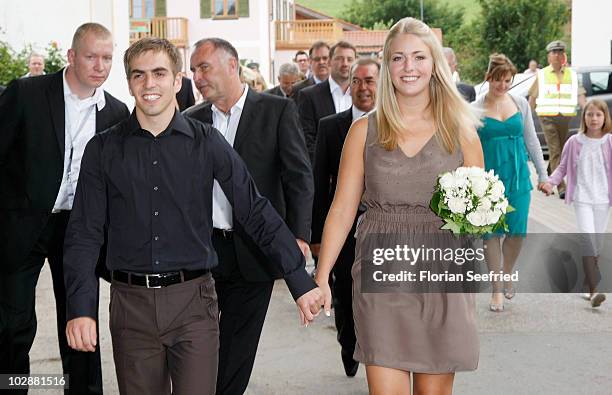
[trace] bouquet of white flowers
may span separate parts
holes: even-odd
[[[445,224],[441,229],[451,230],[455,234],[471,234],[480,235],[493,232],[501,229],[508,230],[508,226],[505,221],[505,215],[515,210],[508,203],[504,193],[505,189],[503,184],[491,169],[488,173],[480,167],[459,167],[454,171],[445,173],[440,175],[430,205],[431,209],[444,220]]]

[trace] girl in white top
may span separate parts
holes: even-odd
[[[573,202],[579,231],[589,235],[584,241],[583,264],[585,275],[585,284],[588,288],[589,293],[585,297],[590,300],[592,307],[598,307],[606,299],[605,294],[596,293],[598,271],[598,256],[602,246],[602,235],[606,230],[608,222],[608,214],[611,203],[610,196],[610,181],[612,177],[612,165],[610,161],[612,157],[611,140],[612,124],[607,105],[603,100],[590,100],[583,110],[580,133],[570,138],[564,147],[562,157],[565,157],[566,165],[558,167],[541,189],[548,195],[552,192],[552,188],[567,174],[569,201]]]

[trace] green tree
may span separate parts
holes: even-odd
[[[342,18],[348,21],[369,29],[382,25],[391,26],[401,18],[410,16],[420,18],[420,0],[379,0],[375,1],[367,0],[353,0],[343,13]],[[451,7],[447,4],[442,2],[431,0],[424,0],[424,22],[433,27],[441,28],[444,35],[460,28],[463,22],[463,17],[464,9],[461,7]]]
[[[14,79],[22,76],[27,73],[27,54],[25,50],[17,53],[11,48],[9,44],[3,41],[0,41],[0,84],[5,86]]]
[[[510,58],[520,70],[526,68],[530,59],[535,59],[542,64],[546,64],[546,45],[551,41],[564,38],[564,28],[569,22],[569,10],[564,0],[479,0],[482,7],[481,30],[483,49],[488,53],[501,52]]]
[[[541,64],[546,64],[546,45],[551,41],[564,38],[565,28],[569,22],[569,11],[565,0],[479,0],[481,7],[480,15],[471,23],[463,26],[455,32],[444,36],[445,43],[454,48],[457,54],[460,71],[462,79],[474,83],[482,81],[487,68],[489,55],[496,52],[503,53],[511,59],[520,72],[526,68],[530,59],[535,59]]]
[[[51,41],[48,45],[46,49],[47,54],[45,60],[45,71],[47,74],[56,72],[63,68],[66,65],[67,61],[56,41]]]

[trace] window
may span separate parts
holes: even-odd
[[[237,7],[236,0],[214,0],[214,17],[237,17]]]
[[[601,72],[593,72],[589,73],[590,81],[591,79],[592,95],[606,94],[612,93],[612,72],[599,71]]]
[[[140,18],[150,18],[164,16],[166,15],[166,0],[130,0],[130,17],[139,19]]]
[[[200,17],[203,19],[209,18],[218,19],[232,19],[240,17],[249,17],[249,0],[200,0]]]

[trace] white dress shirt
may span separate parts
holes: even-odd
[[[352,111],[352,120],[353,122],[358,119],[362,117],[366,112],[360,110],[354,106],[351,107]]]
[[[347,88],[346,92],[342,92],[342,88],[330,77],[329,80],[330,90],[334,104],[336,114],[346,110],[350,108],[352,104],[352,100],[350,86]]]
[[[71,210],[72,207],[80,170],[80,165],[86,145],[95,134],[96,128],[96,106],[98,111],[102,110],[105,106],[105,98],[103,89],[97,88],[92,96],[81,100],[76,94],[73,94],[66,80],[66,67],[63,72],[63,83],[65,118],[65,147],[63,173],[62,179],[59,191],[53,208],[53,212],[58,212],[61,210]]]
[[[239,100],[231,108],[228,115],[221,111],[214,104],[212,105],[213,121],[213,125],[224,137],[229,144],[233,146],[237,130],[247,94],[248,88],[244,85],[242,94]],[[220,229],[229,230],[233,228],[232,207],[217,181],[215,180],[213,186],[213,227]]]

